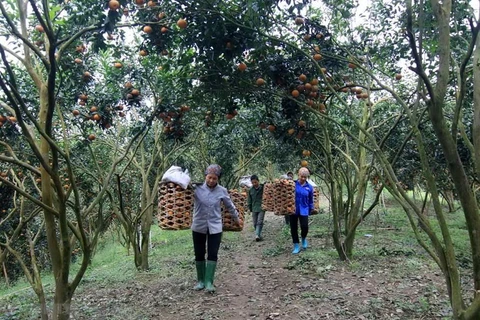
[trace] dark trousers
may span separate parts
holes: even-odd
[[[299,243],[298,228],[298,224],[300,221],[301,237],[305,239],[308,233],[308,216],[294,215],[290,215],[290,227],[293,243]]]
[[[221,241],[222,233],[213,234],[213,235],[208,232],[205,234],[192,231],[193,240],[195,257],[195,261],[205,261],[205,255],[207,252],[207,260],[212,261],[218,261],[218,253],[220,246]]]

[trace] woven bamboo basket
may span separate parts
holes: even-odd
[[[318,188],[314,188],[313,194],[314,210],[312,214],[311,212],[311,215],[315,215],[319,213],[320,207],[320,202],[319,204],[320,197],[319,199],[320,195]]]
[[[292,180],[285,179],[281,179],[274,182],[275,188],[274,187],[275,192],[274,199],[274,211],[276,215],[290,215],[295,214],[295,182]]]
[[[275,184],[273,183],[265,183],[263,188],[262,203],[262,209],[265,211],[275,212]]]
[[[247,198],[245,192],[241,192],[231,189],[233,190],[229,190],[230,197],[236,208],[238,212],[239,216],[239,223],[237,224],[230,213],[225,207],[222,202],[222,215],[223,231],[242,231],[243,229],[245,218],[245,214],[246,202]]]
[[[159,191],[158,216],[158,220],[160,228],[166,230],[179,230],[188,229],[191,227],[194,197],[192,189],[184,189],[175,183],[169,182],[160,186]]]

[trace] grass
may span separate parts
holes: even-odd
[[[427,265],[431,270],[440,271],[433,261],[418,244],[405,213],[387,194],[386,197],[387,208],[379,207],[363,221],[357,230],[354,248],[354,258],[348,264],[338,261],[338,255],[332,244],[331,235],[333,230],[331,215],[327,207],[323,208],[324,213],[311,217],[309,237],[322,247],[318,250],[308,250],[289,262],[285,268],[310,272],[327,279],[330,273],[341,268],[346,268],[352,272],[367,272],[379,263],[388,259],[396,262],[390,271],[392,276],[399,277],[414,274],[423,266]],[[146,272],[140,272],[135,268],[133,254],[120,245],[118,237],[114,232],[108,233],[103,237],[77,292],[82,292],[90,284],[95,287],[110,287],[123,284],[130,281],[145,282],[158,277],[173,278],[189,276],[193,277],[194,267],[193,247],[190,230],[178,231],[164,231],[153,225],[151,239],[152,249],[149,256],[150,270]],[[37,298],[27,282],[21,279],[7,288],[4,283],[0,283],[0,319],[33,319],[38,317],[39,312]],[[471,269],[470,246],[463,213],[459,210],[446,215],[460,266],[467,270]],[[285,244],[290,242],[289,228],[282,228],[272,246],[264,248],[261,254],[265,257],[278,257],[290,251]],[[221,250],[234,250],[239,238],[239,233],[225,232]],[[410,303],[399,301],[397,307],[407,310],[429,310],[427,299]],[[42,279],[49,301],[51,301],[54,285],[52,274],[46,274]],[[431,208],[428,216],[437,235],[442,236]],[[377,309],[376,302],[372,300],[366,308],[373,312]],[[9,314],[3,312],[6,305],[16,306]],[[71,275],[73,276],[78,268],[78,262],[73,265]]]
[[[191,266],[194,262],[193,257],[193,247],[191,239],[191,230],[186,230],[173,232],[164,231],[153,225],[151,243],[153,247],[149,255],[150,271],[140,273],[135,267],[133,254],[128,254],[127,250],[120,243],[113,233],[107,233],[101,241],[76,293],[80,293],[91,284],[97,287],[111,287],[131,281],[147,281],[153,277],[178,277],[187,272],[193,272]],[[7,288],[4,283],[0,283],[0,319],[36,319],[40,313],[37,297],[26,280],[21,279]],[[46,274],[42,279],[44,284],[48,301],[52,301],[54,285],[54,280],[51,274]],[[71,276],[75,275],[80,259],[77,259],[77,263],[73,263]],[[15,306],[14,311],[9,313],[3,311],[4,306]],[[231,239],[239,236],[238,235],[225,233],[225,239]]]

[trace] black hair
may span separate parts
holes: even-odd
[[[250,178],[251,181],[255,180],[259,181],[259,179],[257,175],[252,175]]]

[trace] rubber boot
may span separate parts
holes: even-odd
[[[292,254],[298,254],[300,251],[300,247],[298,243],[294,243],[294,250],[293,248]]]
[[[302,238],[301,243],[302,241],[302,247],[303,249],[307,249],[308,245],[308,242],[306,238]]]
[[[215,261],[211,261],[207,260],[206,264],[205,277],[205,287],[206,291],[211,293],[215,292],[215,288],[213,285],[215,273],[217,262]]]
[[[205,270],[206,266],[205,265],[205,261],[196,261],[197,280],[197,284],[194,286],[194,290],[201,290],[205,288]]]
[[[255,239],[257,242],[262,240],[261,234],[263,226],[261,225],[257,225],[256,228],[256,237]]]

